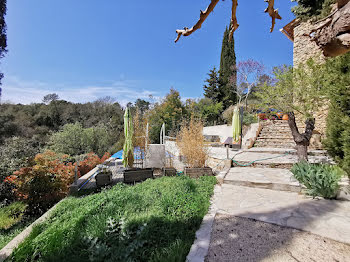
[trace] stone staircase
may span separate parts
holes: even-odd
[[[283,120],[275,120],[273,121],[268,121],[262,125],[263,127],[253,147],[258,147],[279,148],[295,148],[295,143],[292,136],[290,128],[287,121]]]

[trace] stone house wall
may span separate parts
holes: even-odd
[[[304,22],[297,25],[294,29],[294,35],[293,58],[293,62],[294,66],[298,66],[301,63],[305,63],[310,57],[321,63],[325,61],[325,56],[323,55],[321,50],[314,41],[312,41],[308,34],[310,33],[314,26],[309,22]]]
[[[293,63],[295,67],[302,63],[306,62],[309,58],[313,58],[317,62],[321,63],[325,62],[326,59],[321,50],[316,44],[309,36],[310,31],[312,30],[313,26],[310,22],[304,22],[297,25],[294,29],[294,35],[293,58]],[[311,140],[311,148],[322,148],[321,140],[325,137],[326,127],[326,120],[328,113],[328,105],[326,104],[315,114],[315,121],[316,119],[314,134]],[[305,127],[301,117],[297,115],[297,124],[300,129]]]

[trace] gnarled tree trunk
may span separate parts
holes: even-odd
[[[304,133],[300,133],[296,124],[294,112],[290,112],[289,115],[288,113],[289,117],[288,123],[292,133],[293,137],[294,140],[296,144],[296,148],[298,157],[298,161],[308,161],[308,159],[307,150],[310,143],[310,141],[315,125],[315,120],[314,118],[310,118],[305,121],[305,131]]]
[[[315,23],[315,28],[310,35],[317,44],[322,49],[325,56],[334,57],[339,55],[344,54],[350,51],[350,0],[337,0],[337,8],[327,17]]]

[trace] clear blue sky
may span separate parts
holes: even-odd
[[[123,104],[138,98],[146,98],[151,94],[156,97],[163,97],[173,87],[178,90],[183,98],[192,98],[201,97],[203,92],[202,86],[209,70],[214,66],[219,66],[222,37],[230,18],[231,0],[220,2],[199,31],[175,44],[176,28],[190,27],[197,21],[200,9],[205,9],[210,0],[179,0],[175,1],[165,0],[132,0],[128,1],[114,0],[9,0],[8,5],[8,14],[6,18],[8,27],[8,55],[2,60],[1,69],[6,74],[3,83],[3,99],[18,103],[39,102],[45,94],[55,92],[63,99],[78,102],[92,101],[107,95],[114,97]],[[288,0],[275,1],[283,20],[278,20],[273,33],[269,33],[271,18],[263,12],[267,5],[263,0],[240,0],[237,13],[240,26],[235,34],[237,60],[245,60],[251,58],[263,62],[268,68],[276,65],[292,63],[292,43],[278,30],[294,18],[290,10],[292,3]]]

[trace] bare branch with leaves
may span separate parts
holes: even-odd
[[[263,74],[265,70],[264,65],[261,63],[257,61],[250,59],[244,61],[240,61],[237,66],[238,83],[236,92],[239,98],[238,104],[242,104],[241,103],[244,98],[244,102],[247,106],[247,100],[253,89],[258,83],[260,78]]]

